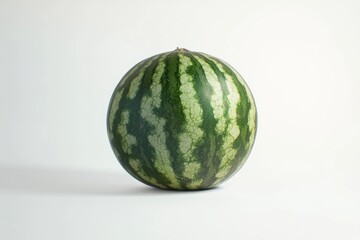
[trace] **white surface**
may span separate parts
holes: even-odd
[[[202,239],[360,239],[360,174],[360,97],[359,93],[360,81],[360,3],[356,1],[178,1],[39,1],[1,0],[0,5],[0,107],[0,239]],[[226,60],[242,74],[254,94],[259,114],[259,129],[254,149],[248,161],[240,172],[218,189],[199,192],[165,192],[146,187],[126,174],[117,162],[110,148],[105,129],[106,109],[112,92],[118,81],[127,70],[142,59],[161,52],[173,50],[178,47],[205,52]]]

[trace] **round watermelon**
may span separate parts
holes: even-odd
[[[107,118],[107,131],[112,148],[117,158],[126,171],[134,177],[145,184],[163,189],[192,190],[212,188],[230,177],[240,169],[248,157],[253,146],[257,127],[257,113],[255,104],[252,94],[242,77],[228,63],[204,53],[189,51],[185,49],[177,49],[170,52],[162,53],[146,59],[137,64],[126,73],[115,89],[110,101]]]

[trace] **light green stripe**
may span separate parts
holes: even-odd
[[[119,108],[119,103],[122,97],[124,89],[119,90],[121,91],[117,91],[112,101],[111,108],[110,106],[109,120],[110,128],[110,132],[112,132],[113,128],[113,124],[115,119],[115,115]]]
[[[200,64],[201,64],[207,80],[211,86],[214,92],[212,96],[211,95],[210,103],[213,109],[213,113],[214,117],[217,121],[215,129],[218,135],[222,135],[224,133],[226,126],[226,119],[224,116],[225,113],[223,97],[223,92],[221,86],[221,85],[216,74],[209,64],[208,64],[201,58],[197,56],[194,56]]]
[[[250,146],[248,145],[252,145],[254,141],[256,130],[256,106],[251,92],[245,81],[241,76],[233,67],[226,63],[225,64],[226,66],[232,70],[235,74],[238,80],[242,86],[246,91],[248,98],[250,102],[251,106],[249,110],[248,119],[248,123],[247,121],[248,128],[251,134],[249,138],[249,140],[246,147],[249,148]]]
[[[158,183],[155,178],[149,176],[145,173],[143,169],[140,161],[136,159],[132,158],[129,159],[129,164],[137,174],[140,178],[141,178],[146,182],[151,183],[151,184],[160,188],[166,188],[166,187]]]
[[[137,144],[137,141],[135,136],[128,133],[127,128],[127,126],[129,122],[129,112],[130,111],[126,110],[122,112],[121,113],[121,120],[119,121],[118,130],[117,128],[118,133],[121,137],[121,145],[125,153],[130,154],[132,153],[132,146]]]
[[[146,70],[146,69],[158,58],[154,57],[145,64],[140,70],[140,71],[136,77],[131,80],[131,85],[130,83],[129,91],[127,97],[131,99],[132,99],[137,95],[141,81]]]
[[[215,184],[221,180],[229,173],[231,166],[230,162],[233,160],[237,152],[237,149],[233,148],[233,144],[236,139],[240,134],[240,129],[237,123],[237,107],[240,101],[240,95],[235,84],[236,80],[231,77],[224,69],[223,65],[216,60],[206,55],[205,57],[212,61],[217,67],[222,74],[224,74],[225,80],[226,85],[229,93],[227,97],[229,103],[228,116],[229,121],[225,136],[223,140],[223,144],[221,148],[222,158],[219,166],[219,170],[216,175],[217,181],[215,181]]]
[[[128,71],[123,77],[119,84],[118,88],[122,87],[122,86],[127,80],[127,78],[137,71],[144,62],[148,60],[146,59],[137,64]]]
[[[179,53],[180,62],[179,67],[180,79],[181,85],[179,89],[181,93],[180,98],[185,118],[185,123],[182,131],[179,135],[179,149],[184,159],[184,167],[183,176],[189,179],[194,179],[196,175],[199,171],[201,166],[197,159],[195,158],[193,153],[196,148],[197,143],[203,138],[203,131],[201,127],[203,120],[203,111],[199,102],[198,97],[196,91],[194,87],[194,81],[193,77],[186,72],[187,68],[192,65],[190,58],[187,57]],[[190,188],[195,188],[200,185],[202,181],[191,182],[187,187]]]
[[[187,187],[185,188],[190,189],[198,189],[203,182],[205,180],[201,179],[196,179],[198,180],[193,180],[185,186]]]
[[[251,104],[251,107],[249,111],[248,121],[247,126],[248,124],[249,131],[251,131],[251,136],[250,134],[249,140],[247,144],[247,148],[249,148],[253,143],[255,138],[256,128],[256,109],[254,104]]]
[[[161,78],[164,72],[165,64],[163,60],[165,56],[159,61],[157,68],[156,66],[155,72],[152,78],[152,82],[150,88],[150,92],[149,96],[144,96],[142,99],[140,109],[141,107],[140,113],[141,117],[153,127],[154,131],[148,135],[148,139],[155,152],[155,157],[154,164],[155,168],[167,178],[170,182],[169,186],[175,188],[180,188],[180,185],[177,179],[171,164],[170,153],[166,147],[166,137],[165,133],[164,128],[166,121],[164,118],[158,117],[154,112],[155,107],[158,109],[161,105],[161,91],[162,87],[161,82]]]

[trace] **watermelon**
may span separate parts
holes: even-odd
[[[197,190],[211,188],[221,183],[236,173],[242,166],[248,157],[253,146],[257,127],[257,113],[253,96],[243,78],[227,63],[210,55],[178,48],[174,51],[159,54],[141,61],[128,71],[116,87],[110,101],[107,117],[107,132],[113,150],[118,160],[125,170],[135,178],[148,185],[163,189],[186,190]]]

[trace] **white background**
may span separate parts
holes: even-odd
[[[138,0],[126,1],[58,0],[52,1],[0,0],[0,239],[88,239],[279,239],[360,239],[360,95],[360,2],[356,0],[262,1],[210,1]],[[141,60],[161,52],[174,50],[177,46],[214,55],[228,62],[240,72],[252,90],[258,107],[259,121],[258,133],[253,151],[244,167],[230,180],[215,190],[196,192],[169,192],[152,189],[136,181],[121,168],[111,150],[106,133],[106,111],[113,89],[128,69]]]

